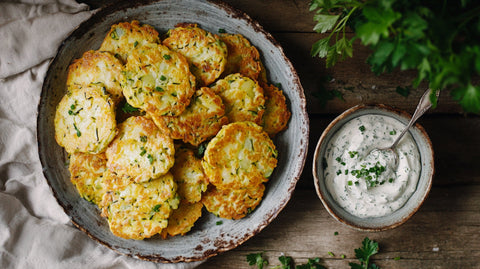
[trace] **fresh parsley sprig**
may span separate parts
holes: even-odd
[[[291,256],[282,255],[277,258],[280,262],[280,265],[275,266],[268,269],[323,269],[327,269],[320,264],[320,258],[308,259],[306,264],[297,265],[293,268],[293,260]],[[268,261],[263,256],[263,252],[258,253],[247,254],[247,261],[251,266],[255,265],[258,269],[262,269],[268,265]]]
[[[366,237],[362,242],[362,247],[355,249],[355,254],[356,258],[360,261],[360,264],[356,263],[349,263],[349,266],[353,269],[380,269],[379,267],[372,263],[370,263],[370,258],[374,255],[378,253],[379,249],[378,243],[377,242]]]
[[[268,265],[268,261],[267,260],[263,258],[263,252],[259,252],[261,253],[252,253],[247,255],[246,257],[247,261],[251,266],[253,265],[257,266],[258,269],[263,269],[264,266]]]
[[[450,89],[452,95],[462,106],[468,112],[480,113],[480,85],[472,79],[480,75],[480,1],[472,0],[439,0],[313,0],[310,5],[310,10],[315,12],[313,17],[316,24],[313,29],[319,33],[330,33],[312,45],[311,55],[326,58],[326,67],[331,67],[340,60],[353,56],[353,41],[358,38],[363,45],[368,46],[373,50],[367,60],[371,67],[373,72],[378,74],[396,69],[404,70],[412,69],[417,71],[417,76],[411,84],[417,88],[421,82],[426,80],[433,91]],[[353,30],[351,37],[346,36],[347,26]],[[432,91],[431,99],[436,106],[436,97]]]

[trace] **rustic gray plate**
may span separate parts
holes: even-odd
[[[201,0],[167,0],[163,1],[137,1],[133,4],[117,4],[101,10],[90,19],[80,25],[61,45],[47,72],[42,91],[38,112],[37,132],[39,153],[45,177],[58,201],[75,225],[94,239],[120,253],[134,257],[159,262],[185,262],[201,260],[236,247],[262,230],[276,217],[289,200],[302,171],[306,157],[309,129],[304,93],[298,77],[292,65],[286,57],[282,49],[273,37],[247,15],[220,2]],[[221,28],[230,33],[241,33],[257,47],[262,55],[262,59],[268,71],[268,77],[271,82],[280,84],[287,97],[292,114],[287,130],[278,135],[275,140],[279,153],[278,165],[268,184],[264,198],[260,206],[245,218],[237,221],[223,220],[223,224],[217,225],[218,218],[209,213],[204,213],[190,233],[165,240],[154,238],[140,241],[123,239],[112,235],[104,218],[101,217],[97,207],[80,198],[76,190],[69,180],[69,174],[66,164],[67,158],[62,148],[58,146],[54,139],[54,114],[56,106],[64,94],[67,68],[74,59],[80,58],[85,51],[98,48],[112,24],[133,19],[153,26],[162,34],[179,22],[195,22],[205,29],[215,33]]]

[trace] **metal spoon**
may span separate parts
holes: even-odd
[[[413,115],[408,124],[405,128],[396,139],[391,146],[383,148],[378,148],[371,150],[370,154],[375,151],[392,151],[394,158],[394,164],[396,168],[398,165],[398,153],[394,150],[401,139],[410,128],[432,105],[429,96],[431,91],[432,90],[428,89],[423,95],[420,100]],[[435,93],[436,97],[438,98],[440,92],[438,89]]]

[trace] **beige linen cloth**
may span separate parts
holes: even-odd
[[[200,263],[158,264],[121,255],[98,243],[72,225],[68,217],[56,201],[43,175],[36,143],[36,128],[37,108],[42,85],[50,60],[55,54],[62,40],[83,21],[89,18],[93,13],[86,5],[77,3],[73,0],[13,0],[5,2],[1,0],[0,5],[0,269],[19,268],[69,268],[193,268]]]

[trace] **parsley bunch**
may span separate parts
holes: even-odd
[[[373,51],[367,60],[375,74],[392,71],[397,68],[402,70],[413,69],[417,71],[417,76],[412,84],[415,88],[424,80],[428,81],[430,88],[435,91],[446,89],[450,89],[452,95],[462,106],[468,112],[480,113],[480,85],[472,81],[472,77],[480,75],[480,1],[474,0],[331,0],[312,0],[310,10],[315,12],[314,19],[317,23],[313,29],[319,33],[330,33],[325,37],[319,40],[312,47],[311,56],[326,57],[326,66],[330,67],[340,60],[353,56],[353,41],[359,39],[363,45],[369,46]],[[354,31],[353,37],[349,37],[345,34],[348,26]],[[436,98],[432,92],[431,99],[436,105]]]

